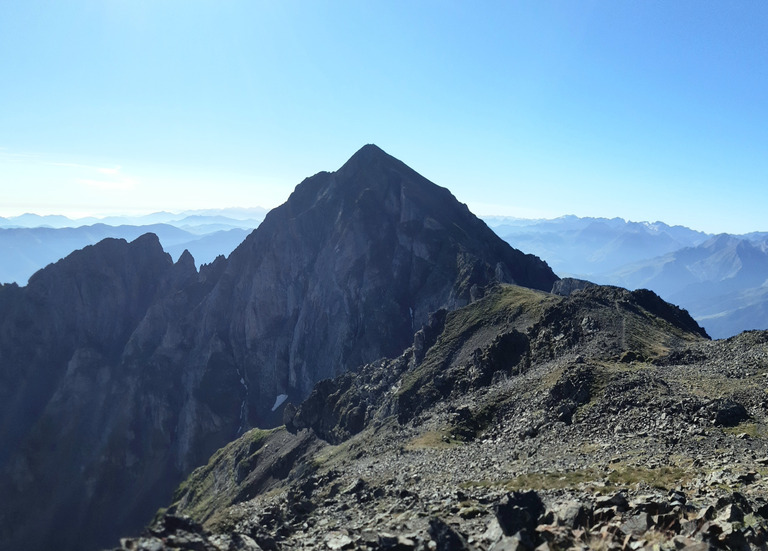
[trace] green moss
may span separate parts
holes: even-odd
[[[584,469],[565,472],[554,472],[526,473],[513,478],[496,481],[481,481],[464,483],[463,487],[498,487],[507,491],[520,490],[528,490],[569,489],[578,487],[583,484],[597,481],[602,477],[602,473],[594,469]]]
[[[485,297],[461,309],[449,313],[446,318],[444,330],[435,344],[430,349],[419,367],[404,376],[398,395],[406,395],[416,389],[430,386],[434,378],[462,347],[474,333],[480,329],[501,325],[523,331],[539,319],[548,306],[562,300],[561,297],[513,285],[502,285],[497,287]]]
[[[200,522],[207,520],[218,508],[229,504],[236,494],[239,482],[255,464],[265,439],[271,434],[283,428],[268,430],[252,429],[237,440],[218,450],[213,454],[206,465],[194,470],[178,488],[174,494],[172,507]]]
[[[610,472],[607,477],[610,482],[616,486],[629,487],[641,483],[661,489],[666,489],[673,488],[682,483],[687,481],[692,477],[690,472],[680,467],[676,467],[664,466],[657,469],[630,465],[619,465]]]

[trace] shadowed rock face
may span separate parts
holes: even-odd
[[[138,461],[149,461],[145,454],[154,435],[174,412],[169,390],[174,378],[154,376],[150,365],[137,370],[123,360],[131,337],[165,295],[174,295],[198,276],[188,254],[174,265],[152,233],[130,243],[112,238],[76,252],[33,276],[27,287],[5,286],[0,290],[0,490],[4,497],[0,506],[0,539],[3,549],[21,548],[38,549],[51,548],[56,540],[64,549],[104,540],[101,526],[111,527],[116,507],[108,501],[121,492],[127,498],[120,506],[118,523],[136,523],[145,513],[137,513],[136,496],[156,483],[163,489],[164,464],[153,462],[161,453],[155,452],[151,461],[158,474],[139,479]]]
[[[412,342],[413,333],[439,308],[453,309],[471,302],[473,293],[493,282],[506,282],[549,291],[556,278],[543,261],[510,248],[446,190],[435,185],[371,144],[358,151],[337,173],[321,173],[301,183],[286,203],[272,212],[232,255],[226,272],[209,303],[207,333],[221,335],[231,351],[232,368],[241,365],[249,387],[249,422],[258,425],[279,423],[280,417],[268,415],[277,395],[286,394],[295,401],[306,396],[315,382],[383,356],[394,357]]]
[[[285,394],[296,403],[307,395],[316,381],[384,356],[396,356],[413,341],[413,333],[439,308],[455,309],[481,296],[486,285],[509,282],[548,291],[557,278],[543,261],[510,248],[444,189],[433,184],[375,146],[365,146],[336,173],[320,173],[302,182],[284,205],[274,210],[227,260],[221,258],[197,272],[188,253],[173,264],[153,235],[129,243],[111,239],[77,252],[33,276],[28,287],[4,286],[0,289],[0,489],[0,549],[90,549],[111,544],[117,536],[139,529],[170,496],[173,488],[193,468],[249,426],[279,424],[282,410],[272,411],[276,396]]]

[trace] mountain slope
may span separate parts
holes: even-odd
[[[768,418],[761,382],[768,374],[768,332],[752,332],[727,341],[710,342],[689,315],[650,293],[595,286],[565,298],[503,285],[460,310],[436,316],[415,335],[412,346],[397,358],[378,361],[317,385],[310,397],[288,416],[288,430],[251,431],[220,450],[178,488],[172,504],[140,540],[129,540],[121,549],[138,544],[168,549],[183,537],[229,549],[347,548],[352,549],[533,549],[546,542],[550,548],[639,548],[652,542],[669,549],[694,545],[726,549],[759,547],[768,535],[768,488],[763,478]]]
[[[482,296],[487,287],[506,281],[548,291],[557,278],[543,261],[511,248],[444,190],[374,146],[365,146],[335,173],[322,173],[307,179],[226,259],[221,257],[197,273],[191,255],[182,254],[175,266],[154,237],[144,237],[109,254],[111,241],[83,250],[35,274],[27,287],[3,286],[1,296],[4,333],[0,334],[0,396],[10,401],[5,411],[0,486],[7,498],[0,503],[0,541],[3,549],[93,549],[141,526],[192,468],[205,462],[212,452],[252,426],[270,427],[280,423],[283,411],[273,406],[284,396],[297,403],[309,393],[316,381],[385,356],[397,356],[411,343],[413,331],[439,308],[454,309]],[[81,284],[89,269],[94,273],[92,285]],[[25,399],[12,400],[20,392],[32,400]],[[126,285],[135,296],[120,290]]]
[[[543,261],[509,247],[443,188],[438,187],[372,144],[358,151],[337,173],[321,173],[300,183],[286,204],[271,212],[259,228],[232,253],[224,277],[216,289],[210,317],[226,323],[205,329],[225,335],[245,366],[270,365],[271,371],[257,375],[246,370],[246,378],[260,383],[249,391],[250,423],[263,426],[276,396],[283,394],[296,401],[308,393],[315,382],[377,358],[397,355],[409,344],[413,331],[426,321],[431,311],[465,305],[491,282],[509,282],[549,291],[557,278]]]
[[[108,491],[122,490],[119,475],[110,479],[110,473],[120,472],[119,462],[134,455],[131,449],[118,450],[104,433],[104,425],[120,416],[127,401],[136,399],[135,389],[139,383],[118,367],[127,342],[158,299],[187,285],[197,275],[190,255],[183,255],[175,265],[161,247],[155,235],[148,234],[130,243],[112,238],[76,252],[33,276],[26,288],[9,285],[0,288],[0,487],[3,497],[0,536],[4,548],[48,548],[54,535],[64,549],[105,537],[96,518],[81,517],[89,507],[101,508],[109,483],[117,485]],[[136,506],[125,491],[129,501],[121,508],[133,525],[144,515],[132,517]],[[127,423],[112,423],[111,431],[131,431]],[[16,533],[24,536],[23,543],[16,540]],[[144,487],[153,483],[145,479]]]

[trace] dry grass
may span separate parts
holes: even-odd
[[[443,430],[430,431],[423,433],[412,439],[405,445],[404,449],[411,451],[426,449],[446,449],[460,445],[461,442],[451,437],[449,429],[441,429]]]

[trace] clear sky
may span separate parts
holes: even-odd
[[[0,217],[30,212],[84,215],[233,206],[277,206],[303,178],[322,170],[335,170],[364,143],[374,143],[450,191],[477,213],[526,217],[601,216],[682,224],[709,232],[768,231],[768,3],[760,1],[537,1],[469,2],[434,1],[78,0],[0,0]]]

